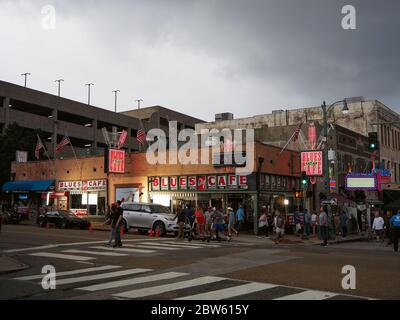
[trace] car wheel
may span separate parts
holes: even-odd
[[[164,236],[166,232],[165,226],[162,222],[158,222],[154,225],[153,229],[156,234],[158,229],[158,231],[159,236]]]
[[[61,221],[61,225],[60,225],[62,229],[67,229],[68,223],[66,219],[64,219]]]

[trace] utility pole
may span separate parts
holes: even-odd
[[[88,105],[90,105],[90,99],[91,95],[90,97],[91,90],[91,86],[95,85],[92,83],[87,83],[89,84],[85,84],[85,86],[88,86]]]
[[[24,73],[20,75],[23,76],[24,76],[24,87],[27,87],[27,76],[32,74],[30,73]]]
[[[115,95],[115,114],[117,111],[117,94],[121,91],[117,89],[112,91]]]
[[[58,79],[54,81],[57,82],[58,82],[58,95],[60,98],[60,92],[61,82],[65,81],[62,79]]]
[[[140,109],[140,103],[143,102],[143,99],[139,99],[134,101],[138,103],[138,109]]]

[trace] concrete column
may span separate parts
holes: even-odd
[[[3,107],[4,111],[5,123],[3,129],[3,133],[5,133],[6,126],[7,127],[10,123],[10,110],[9,106],[10,102],[10,98],[9,97],[5,97],[5,99],[3,101]]]
[[[52,143],[52,151],[53,157],[55,160],[56,156],[56,152],[55,151],[57,143],[58,127],[58,113],[57,109],[53,109],[52,114],[53,124]]]

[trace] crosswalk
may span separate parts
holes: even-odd
[[[62,271],[56,273],[56,290],[72,290],[74,294],[73,298],[79,299],[88,295],[100,293],[112,299],[149,299],[172,300],[216,300],[237,299],[266,300],[310,300],[343,299],[369,299],[361,297],[349,296],[337,293],[290,287],[267,283],[246,281],[218,276],[200,275],[194,275],[184,272],[176,272],[172,270],[158,271],[153,269],[141,268],[124,269],[121,265],[105,265],[94,267]],[[43,274],[35,274],[12,278],[17,281],[28,281],[40,285]]]
[[[63,244],[37,247],[32,248],[32,252],[27,254],[31,256],[53,259],[60,259],[78,261],[82,262],[95,260],[99,258],[112,257],[119,257],[140,256],[154,254],[169,254],[185,250],[212,250],[225,247],[226,244],[217,243],[191,242],[175,241],[168,239],[163,239],[155,242],[153,239],[144,239],[139,241],[137,240],[129,242],[129,240],[124,243],[123,247],[114,248],[104,245],[104,242],[99,243],[99,241],[76,243],[77,248],[70,249],[66,248],[63,248]],[[29,247],[23,249],[17,249],[11,252],[13,253],[22,254],[22,252],[29,251]],[[66,247],[70,247],[74,244],[65,244]]]

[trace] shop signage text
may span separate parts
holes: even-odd
[[[95,180],[79,181],[59,181],[58,184],[58,191],[95,191],[106,190],[107,186],[107,180],[103,179],[99,180]]]
[[[248,189],[247,175],[236,175],[228,174],[226,175],[214,175],[176,176],[153,177],[149,178],[151,191],[166,191],[187,190],[208,191],[206,190],[237,189]]]
[[[301,152],[301,171],[305,171],[308,176],[322,176],[323,172],[323,155],[322,151],[307,151],[305,152]]]
[[[124,173],[125,171],[125,150],[109,149],[108,160],[108,172],[113,173]]]

